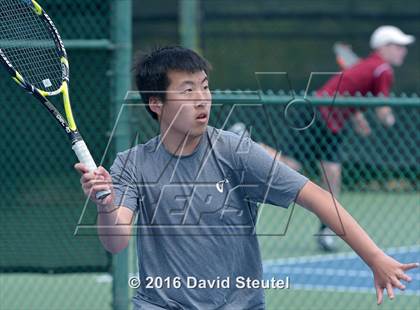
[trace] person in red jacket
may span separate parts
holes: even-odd
[[[392,87],[394,76],[392,66],[401,66],[407,53],[406,46],[414,42],[415,38],[402,32],[399,28],[392,26],[381,26],[375,30],[371,36],[370,45],[373,51],[367,58],[363,59],[348,69],[343,71],[341,76],[336,75],[329,80],[317,91],[317,95],[326,95],[330,96],[347,94],[352,95],[359,93],[364,96],[370,93],[376,96],[388,96]],[[329,188],[336,199],[339,195],[341,184],[341,162],[340,145],[342,141],[341,135],[344,126],[348,120],[352,121],[355,131],[364,136],[370,135],[371,130],[369,124],[360,109],[352,107],[336,107],[332,105],[319,107],[320,119],[319,123],[322,135],[320,143],[322,154],[320,158],[323,169],[323,180],[324,188]],[[321,224],[318,242],[322,249],[326,251],[331,251],[335,249],[332,233],[325,225]],[[390,107],[380,107],[375,110],[377,118],[386,126],[392,126],[395,122],[395,118]]]
[[[370,93],[375,96],[388,96],[392,87],[394,76],[392,66],[401,66],[407,53],[407,46],[415,41],[414,36],[403,33],[399,28],[392,26],[381,26],[375,30],[371,36],[370,45],[373,51],[370,55],[344,70],[342,75],[336,75],[326,82],[317,92],[318,96],[333,96],[337,93],[341,95],[347,94],[352,95],[360,94],[365,95]],[[322,168],[322,184],[325,189],[330,190],[336,199],[340,195],[342,160],[341,149],[343,130],[346,123],[351,120],[354,128],[357,133],[363,136],[369,135],[371,131],[369,124],[364,115],[362,110],[352,107],[337,107],[332,105],[320,107],[315,121],[306,132],[301,132],[307,136],[308,147],[320,161]],[[270,155],[282,161],[294,170],[300,170],[302,166],[287,149],[282,150],[282,155],[278,156],[278,151],[264,144],[260,143]],[[332,251],[336,249],[332,231],[321,222],[318,238],[318,243],[323,251]],[[395,122],[395,118],[390,107],[383,106],[375,109],[377,118],[386,126],[391,127]],[[235,123],[229,130],[241,135],[247,130],[244,123]]]

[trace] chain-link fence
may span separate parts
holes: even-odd
[[[379,25],[395,25],[407,33],[419,37],[420,21],[420,2],[416,0],[406,0],[403,5],[393,0],[352,0],[336,1],[328,0],[316,1],[300,0],[296,1],[284,0],[280,2],[276,0],[242,0],[239,6],[236,1],[217,0],[207,1],[200,1],[196,18],[199,35],[199,49],[211,62],[215,70],[211,75],[211,87],[223,89],[236,89],[257,88],[254,71],[280,71],[289,73],[296,89],[304,88],[310,72],[337,70],[332,49],[333,43],[339,41],[349,43],[358,55],[363,57],[369,54],[369,36]],[[134,1],[134,49],[146,49],[152,46],[170,44],[179,44],[182,40],[179,32],[180,10],[179,1],[155,0]],[[408,47],[408,53],[404,65],[396,70],[396,79],[393,87],[396,92],[411,91],[420,93],[419,75],[420,59],[420,48],[418,43]],[[279,84],[277,80],[268,88],[279,89],[287,89],[287,83]]]
[[[358,135],[351,121],[347,121],[342,133],[342,189],[338,199],[385,252],[403,262],[418,261],[420,254],[418,219],[420,215],[419,182],[420,176],[419,155],[420,102],[418,96],[404,97],[389,98],[338,98],[334,104],[339,108],[354,107],[362,110],[369,123],[371,131],[369,135]],[[373,309],[377,307],[371,271],[339,237],[335,236],[336,252],[327,254],[320,249],[317,243],[319,220],[304,209],[297,206],[286,210],[270,206],[260,206],[257,230],[263,255],[264,275],[265,279],[289,277],[290,289],[280,290],[266,289],[267,309]],[[329,98],[307,97],[310,101],[294,100],[284,92],[226,91],[214,91],[212,109],[210,125],[228,130],[234,124],[243,123],[254,140],[279,151],[281,160],[293,159],[292,164],[299,163],[295,168],[321,185],[323,171],[316,155],[326,149],[317,150],[318,138],[323,135],[319,121],[319,107],[333,104]],[[138,96],[133,95],[125,112],[130,115],[133,143],[143,143],[157,134],[159,129],[157,123],[150,118],[143,105],[135,105]],[[419,303],[420,285],[420,274],[417,270],[409,272],[413,279],[404,293],[397,293],[397,298],[391,303],[386,300],[382,307],[386,309],[416,309]],[[377,117],[376,108],[385,104],[392,106],[396,121],[392,127],[385,127]],[[132,273],[137,272],[135,250],[132,258]],[[335,147],[335,141],[328,146]]]
[[[63,134],[37,102],[18,88],[5,71],[0,68],[0,181],[0,212],[0,309],[110,309],[113,302],[112,290],[111,259],[101,246],[96,235],[73,235],[84,208],[85,200],[79,186],[79,177],[72,167],[76,159]],[[348,16],[343,28],[337,28],[341,20],[331,22],[331,16],[337,16],[338,10],[333,10],[321,23],[318,15],[306,11],[300,16],[293,2],[288,2],[293,12],[281,10],[275,1],[261,9],[261,17],[274,7],[280,11],[266,19],[256,16],[256,23],[249,22],[260,2],[241,7],[229,2],[229,12],[238,12],[237,21],[228,23],[226,1],[205,1],[202,19],[202,50],[215,66],[214,81],[218,87],[255,87],[255,70],[279,68],[296,72],[300,86],[307,81],[307,72],[326,68],[335,69],[330,50],[333,40],[347,40],[365,54],[368,35],[378,22],[370,12],[379,9],[361,2],[356,8],[349,0],[347,8],[354,8],[356,20]],[[404,103],[407,98],[397,97],[392,104],[396,117],[396,125],[387,129],[377,120],[374,108],[363,98],[351,103],[363,107],[373,132],[367,137],[358,136],[348,121],[343,136],[343,161],[341,202],[385,251],[403,261],[418,261],[420,256],[419,201],[419,135],[420,119],[418,98],[412,98],[413,103]],[[260,211],[258,228],[266,278],[290,276],[290,290],[266,290],[267,309],[376,309],[371,275],[361,261],[337,237],[338,253],[325,255],[317,248],[316,235],[319,223],[316,218],[301,208],[282,210],[265,206]],[[69,55],[71,79],[70,91],[77,124],[98,163],[105,151],[115,113],[114,89],[120,74],[114,70],[117,47],[113,45],[113,31],[120,22],[115,20],[115,4],[124,0],[47,0],[39,2],[52,18],[61,33]],[[312,116],[312,109],[291,109],[289,117],[285,118],[285,101],[273,99],[274,104],[262,103],[257,94],[215,94],[211,125],[226,129],[238,122],[244,123],[253,139],[281,152],[282,158],[293,158],[301,172],[319,183],[322,175],[312,139],[319,135],[319,127],[313,126],[308,130],[295,130],[290,127],[304,127]],[[159,41],[159,45],[177,42],[177,1],[134,1],[138,27],[135,43],[142,49]],[[129,142],[140,143],[158,134],[158,127],[143,108],[130,107],[128,116],[133,132]],[[387,0],[388,6],[383,13],[388,24],[395,20],[407,28],[407,32],[416,34],[418,3],[411,0],[410,10]],[[391,303],[386,302],[383,308],[402,309],[418,309],[420,275],[414,270],[412,284]],[[419,90],[412,78],[418,73],[418,45],[409,51],[408,65],[398,72],[404,81],[396,80],[398,89]],[[89,205],[81,221],[94,224],[95,210]],[[115,155],[115,144],[111,143],[103,166],[109,167]],[[130,257],[130,271],[135,273],[137,260],[135,250]],[[302,23],[300,19],[309,18],[311,23]],[[328,1],[333,7],[337,1]],[[375,4],[382,8],[381,0]],[[325,29],[335,30],[326,34]],[[130,75],[128,70],[121,75]]]
[[[83,214],[85,198],[80,188],[79,177],[73,166],[77,160],[65,135],[38,101],[24,92],[12,80],[5,70],[0,68],[0,149],[1,181],[0,194],[2,198],[0,204],[0,309],[110,309],[113,301],[112,293],[111,256],[103,248],[96,235],[86,236],[75,235],[75,228],[81,216],[95,222],[96,212],[94,206],[88,205]],[[77,124],[98,164],[104,153],[112,123],[116,80],[131,75],[128,69],[122,74],[114,70],[115,57],[121,50],[112,43],[117,39],[113,33],[118,26],[116,7],[124,1],[98,0],[47,0],[38,2],[49,15],[59,30],[67,50],[70,66],[70,95]],[[62,98],[51,98],[52,102],[62,111]],[[126,11],[123,18],[130,16],[131,11]],[[109,166],[109,162],[104,162],[104,166]]]

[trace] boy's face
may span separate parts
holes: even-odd
[[[161,129],[165,130],[169,129],[171,132],[175,132],[184,135],[188,134],[193,137],[201,136],[204,133],[208,123],[211,105],[211,94],[209,88],[207,76],[203,70],[195,73],[176,71],[168,72],[169,85],[166,91],[166,101],[161,106],[160,115],[160,121]]]
[[[394,44],[390,44],[383,47],[383,55],[385,55],[386,61],[388,61],[391,65],[396,66],[401,66],[407,53],[407,49],[405,46]]]

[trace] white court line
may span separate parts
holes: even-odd
[[[373,278],[371,271],[361,270],[344,269],[322,268],[308,268],[300,267],[278,266],[271,266],[263,273],[274,273],[285,274],[289,275],[292,274],[296,274],[328,276],[346,277],[369,278]],[[411,275],[412,280],[420,281],[420,274]]]
[[[325,261],[356,258],[359,256],[353,252],[344,253],[295,257],[263,261],[264,269],[264,273],[273,272],[271,273],[288,274],[298,274],[324,276],[336,276],[372,278],[371,272],[364,270],[341,269],[327,268],[311,268],[284,266],[280,266],[283,264],[293,264]],[[375,290],[370,288],[354,286],[345,286],[323,285],[319,284],[315,285],[307,284],[295,284],[291,283],[291,288],[307,290],[316,290],[340,292],[347,292],[370,293],[375,294]],[[390,255],[397,254],[417,252],[420,252],[420,245],[414,245],[412,246],[395,247],[386,249],[385,252]],[[399,292],[399,295],[409,295],[420,296],[420,291],[408,288],[403,292]],[[414,281],[419,281],[420,279],[419,273],[411,276]]]
[[[376,294],[375,290],[373,289],[361,287],[353,286],[340,286],[324,285],[326,286],[321,285],[299,284],[293,284],[291,281],[291,289],[309,290],[326,291],[339,292],[343,292],[347,293],[350,292],[363,293]],[[420,296],[420,291],[411,290],[407,288],[405,291],[394,290],[396,296],[402,296],[406,295],[413,296]]]
[[[265,260],[263,263],[264,267],[269,267],[272,265],[291,264],[298,263],[321,262],[323,261],[349,259],[356,258],[359,256],[353,252],[345,252],[347,253],[327,254],[325,255],[321,254],[309,256],[304,256],[284,258],[268,260]],[[383,250],[384,252],[391,255],[395,254],[399,254],[415,252],[420,252],[420,245],[415,245],[411,246],[394,247]]]

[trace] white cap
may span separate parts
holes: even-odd
[[[408,35],[404,33],[398,28],[394,26],[390,26],[386,25],[387,26],[381,26],[375,30],[371,36],[370,41],[370,45],[372,49],[376,49],[382,46],[389,44],[407,45],[412,43],[415,41],[415,37],[411,35]]]

